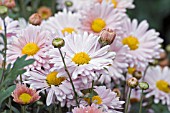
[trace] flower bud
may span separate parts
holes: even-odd
[[[104,29],[100,32],[99,37],[100,35],[99,43],[103,46],[109,45],[112,44],[116,36],[116,33],[111,29],[108,28]]]
[[[55,38],[54,40],[53,38],[52,45],[56,48],[60,48],[64,46],[65,44],[65,43],[64,39],[60,38]]]
[[[44,7],[40,7],[38,10],[38,14],[40,14],[43,20],[44,19],[48,19],[52,14],[52,12],[50,8],[43,6]]]
[[[136,71],[133,73],[133,77],[137,78],[138,80],[142,78],[142,73],[140,71]]]
[[[32,14],[29,18],[29,23],[33,25],[40,25],[42,21],[42,20],[41,16],[37,13]]]
[[[141,82],[140,81],[139,86],[142,90],[147,90],[149,88],[149,84],[146,82]]]
[[[8,8],[5,6],[0,6],[0,18],[1,16],[3,20],[6,16],[8,11]]]
[[[4,3],[4,5],[10,9],[14,8],[16,5],[15,0],[5,0]]]
[[[127,80],[127,85],[131,88],[136,88],[138,85],[138,80],[134,77],[131,78]]]
[[[121,95],[121,93],[119,89],[118,88],[114,88],[113,91],[113,92],[117,93],[117,97],[120,97]]]
[[[65,6],[69,7],[73,6],[73,2],[69,1],[65,1],[64,5],[65,3]]]

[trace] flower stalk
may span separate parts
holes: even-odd
[[[130,99],[132,88],[130,88],[127,100],[125,107],[125,113],[128,113],[128,109],[130,101]]]
[[[59,51],[64,65],[65,70],[70,80],[70,82],[72,86],[75,97],[76,101],[76,104],[79,108],[78,96],[75,89],[71,76],[68,70],[65,62],[64,57],[62,53],[60,48],[58,48]]]

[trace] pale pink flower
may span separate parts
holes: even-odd
[[[108,28],[112,29],[116,31],[120,31],[122,22],[124,21],[122,20],[125,15],[125,14],[116,9],[115,10],[113,5],[108,3],[105,1],[104,0],[101,4],[99,3],[94,4],[93,6],[88,9],[82,11],[82,17],[81,21],[82,23],[81,28],[84,32],[85,31],[92,33],[99,34],[102,29],[104,28]]]
[[[36,90],[29,88],[25,85],[17,84],[16,89],[13,91],[12,96],[14,101],[19,104],[28,104],[33,103],[38,100],[40,99],[40,97],[38,93],[37,94]]]
[[[74,108],[73,111],[72,109],[73,113],[104,113],[101,109],[97,108],[94,104],[91,106],[84,107],[78,108]]]
[[[48,63],[48,55],[44,53],[46,53],[48,51],[48,47],[47,42],[50,36],[50,33],[47,31],[42,30],[42,28],[37,26],[34,26],[30,25],[25,29],[20,31],[15,39],[12,43],[8,45],[7,56],[7,61],[13,63],[17,58],[18,57],[25,55],[28,55],[27,59],[31,59],[31,58],[35,59],[35,62],[27,67],[27,69],[35,69],[41,70],[42,67],[48,69],[50,68],[50,65]]]

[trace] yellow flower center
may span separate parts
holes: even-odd
[[[39,50],[40,49],[37,44],[33,43],[29,43],[25,45],[22,49],[22,54],[26,54],[30,56],[32,56],[36,54]]]
[[[91,59],[89,55],[87,53],[83,52],[78,52],[80,53],[76,53],[72,59],[73,62],[76,62],[74,63],[80,65],[87,64],[88,64]]]
[[[95,18],[97,19],[93,20],[91,27],[91,28],[94,32],[99,33],[104,27],[105,29],[106,24],[104,20],[100,18]]]
[[[20,100],[25,104],[29,104],[32,97],[32,96],[26,93],[22,93],[19,97]]]
[[[114,3],[114,8],[116,8],[118,3],[117,0],[112,0],[113,5]]]
[[[128,45],[131,50],[136,50],[139,46],[139,42],[137,38],[133,36],[129,36],[125,38],[122,40],[122,42],[124,45]]]
[[[136,70],[136,68],[134,67],[128,67],[128,72],[129,74],[133,74]]]
[[[49,73],[47,76],[46,80],[49,86],[54,85],[58,86],[59,85],[65,80],[65,77],[57,77],[57,75],[58,73],[54,71],[54,72]]]
[[[75,32],[74,28],[68,27],[67,27],[63,29],[62,31],[63,35],[65,32],[72,34],[70,33]]]
[[[98,104],[98,105],[102,103],[102,98],[101,100],[100,96],[93,96],[92,99],[92,103]],[[89,103],[87,104],[90,104],[90,98],[84,98],[85,101]]]
[[[2,27],[3,26],[0,26],[0,30],[3,30]]]
[[[166,93],[170,93],[170,85],[168,84],[169,83],[163,80],[160,80],[156,82],[156,85],[158,89]]]
[[[43,20],[44,19],[47,19],[48,18],[48,14],[45,12],[43,12],[41,16]]]

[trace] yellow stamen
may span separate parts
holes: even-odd
[[[91,27],[91,28],[94,32],[99,33],[104,27],[105,29],[106,24],[104,20],[100,18],[95,18],[97,19],[93,20]]]
[[[114,8],[116,8],[118,4],[117,0],[112,0],[113,5],[114,3]]]
[[[100,96],[93,96],[92,99],[92,103],[98,104],[98,105],[102,103],[102,98],[101,100]],[[90,98],[84,98],[85,101],[89,104],[90,104]]]
[[[65,77],[57,77],[57,75],[58,73],[54,71],[54,72],[49,73],[47,76],[46,80],[49,86],[54,85],[58,86],[59,85],[65,80]]]
[[[166,93],[170,93],[170,87],[169,83],[163,80],[160,80],[156,82],[156,85],[158,89]]]
[[[125,38],[122,40],[123,45],[128,45],[131,50],[136,50],[139,46],[139,42],[137,38],[133,36],[129,36]]]
[[[32,56],[36,54],[39,50],[40,49],[37,44],[33,43],[29,43],[25,45],[22,49],[22,54],[26,54],[30,56]]]
[[[83,52],[78,52],[80,53],[76,53],[72,59],[73,62],[76,62],[74,63],[80,65],[87,64],[88,64],[91,59],[89,55],[87,53]]]
[[[71,34],[73,32],[77,32],[73,29],[75,28],[67,27],[63,29],[62,32],[64,34],[66,32]]]
[[[2,27],[3,26],[0,26],[0,30],[3,30]]]
[[[128,72],[129,74],[133,74],[136,70],[136,68],[134,67],[128,67]]]
[[[26,93],[22,93],[19,97],[20,100],[25,104],[29,104],[32,97],[32,96]]]

